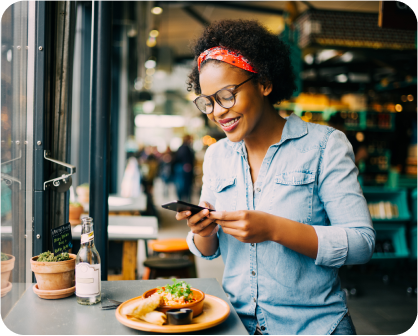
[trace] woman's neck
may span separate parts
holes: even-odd
[[[268,109],[264,113],[256,127],[257,128],[253,130],[252,134],[243,139],[245,144],[248,156],[259,157],[263,159],[269,147],[274,144],[279,142],[281,138],[283,129],[286,122],[286,120],[279,115],[272,105],[269,105]]]

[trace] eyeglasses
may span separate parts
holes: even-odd
[[[213,94],[208,96],[204,95],[201,95],[194,100],[194,103],[199,110],[205,114],[209,114],[213,112],[214,106],[214,100],[222,107],[227,109],[232,107],[236,104],[235,95],[236,95],[234,91],[240,86],[251,80],[255,76],[251,76],[250,78],[241,83],[237,85],[231,85],[223,88],[219,90]]]

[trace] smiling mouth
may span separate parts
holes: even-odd
[[[239,118],[235,118],[225,123],[223,123],[219,122],[222,127],[228,127],[236,123],[240,118],[238,117]]]

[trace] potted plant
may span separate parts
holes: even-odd
[[[15,257],[11,255],[1,252],[1,297],[5,296],[11,289],[12,285],[9,281],[10,276],[12,269],[13,271],[15,261]]]
[[[31,268],[35,275],[37,283],[34,287],[34,292],[36,289],[40,291],[57,291],[67,289],[71,289],[73,294],[75,287],[75,267],[76,255],[74,254],[64,253],[56,255],[48,251],[31,258]]]
[[[71,202],[70,200],[69,211],[69,220],[71,225],[77,225],[81,223],[81,218],[80,220],[81,215],[84,211],[84,209],[82,205],[80,203],[76,202]]]
[[[76,188],[76,192],[78,197],[79,202],[84,203],[89,203],[89,184],[85,183],[80,185]]]

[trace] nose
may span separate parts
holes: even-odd
[[[215,118],[216,119],[221,119],[220,116],[221,116],[228,112],[228,109],[223,107],[215,100],[214,102],[213,115]]]

